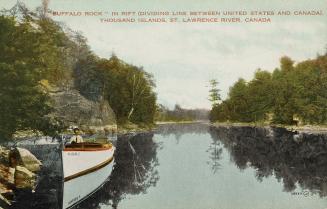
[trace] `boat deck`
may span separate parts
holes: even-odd
[[[110,143],[104,143],[88,142],[84,142],[82,143],[74,143],[66,145],[63,151],[94,151],[107,150],[112,148],[114,146]]]

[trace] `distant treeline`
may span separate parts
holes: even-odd
[[[296,64],[288,57],[282,57],[280,60],[280,68],[275,69],[272,73],[260,69],[255,72],[253,79],[248,82],[241,78],[230,88],[227,99],[214,104],[210,113],[210,120],[224,122],[224,121],[237,122],[251,122],[264,121],[276,124],[296,124],[299,122],[303,124],[326,124],[327,120],[327,53],[324,55],[320,55],[313,59],[306,60]]]
[[[209,111],[205,109],[186,109],[181,107],[180,105],[176,104],[173,110],[171,110],[168,108],[162,105],[157,106],[157,111],[155,119],[157,121],[178,121],[176,122],[187,121],[206,120],[208,120]]]
[[[0,139],[10,139],[16,131],[27,130],[39,131],[49,135],[54,135],[64,128],[61,120],[48,116],[54,111],[48,89],[57,89],[74,88],[80,91],[82,95],[95,101],[102,99],[108,101],[116,115],[118,123],[128,122],[147,124],[153,124],[156,108],[156,95],[153,90],[155,85],[152,76],[139,67],[134,66],[121,60],[114,55],[109,55],[110,59],[103,59],[94,54],[90,49],[85,38],[79,33],[47,17],[47,4],[33,11],[29,11],[20,1],[10,10],[2,10],[0,14],[0,132]]]

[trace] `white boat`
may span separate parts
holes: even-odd
[[[79,203],[88,197],[93,193],[106,182],[111,173],[113,167],[115,147],[110,143],[89,143],[80,143],[68,145],[64,148],[62,152],[63,172],[64,177],[63,200],[63,209],[69,208]]]

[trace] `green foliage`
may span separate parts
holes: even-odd
[[[155,112],[156,96],[153,90],[154,84],[151,76],[142,69],[132,65],[127,64],[120,60],[114,55],[109,60],[103,59],[100,61],[98,66],[101,72],[103,80],[103,90],[104,98],[108,99],[116,115],[118,122],[123,123],[130,121],[136,123],[153,123],[154,116]]]
[[[47,92],[50,90],[49,86],[53,86],[59,89],[71,88],[72,82],[83,95],[92,100],[97,101],[101,99],[108,100],[117,116],[118,122],[122,123],[131,122],[141,124],[149,124],[153,123],[156,110],[156,95],[153,90],[155,86],[153,77],[141,68],[126,63],[114,56],[110,59],[101,59],[92,53],[84,37],[80,33],[75,32],[47,17],[47,5],[43,5],[37,13],[29,12],[21,3],[17,3],[14,11],[19,18],[0,16],[0,122],[0,138],[11,138],[16,131],[27,130],[41,131],[45,134],[54,135],[63,128],[63,122],[51,117],[53,109],[51,100]],[[50,84],[46,87],[44,83]]]
[[[220,122],[231,121],[231,116],[232,114],[229,105],[228,101],[223,101],[222,103],[218,105],[213,107],[210,112],[209,116],[209,120],[212,122],[218,121]]]
[[[309,60],[298,64],[294,71],[294,82],[296,93],[294,96],[294,106],[296,106],[296,116],[302,119],[304,123],[315,124],[319,124],[326,123],[327,119],[327,59],[327,55],[323,56],[319,56],[316,60]]]
[[[28,21],[17,23],[14,19],[0,15],[0,25],[2,29],[0,32],[0,117],[0,139],[10,139],[16,131],[27,130],[41,131],[46,134],[54,134],[59,128],[59,124],[53,119],[46,117],[52,110],[48,95],[41,88],[39,84],[43,74],[47,69],[43,64],[40,46],[39,33]]]
[[[212,104],[212,107],[217,106],[219,102],[221,99],[220,92],[219,94],[220,90],[218,88],[218,82],[214,79],[213,79],[209,81],[210,85],[209,96],[209,100]]]
[[[260,70],[256,71],[254,77],[251,81],[247,82],[243,79],[239,79],[230,89],[228,98],[220,104],[212,108],[210,116],[210,121],[253,122],[271,120],[272,123],[285,124],[294,124],[299,121],[305,124],[323,124],[327,122],[327,55],[323,55],[314,60],[309,60],[299,63],[295,67],[293,61],[287,57],[282,57],[280,61],[280,69],[275,69],[272,73]]]
[[[230,109],[230,120],[233,121],[239,120],[243,122],[248,122],[249,119],[250,121],[249,115],[250,103],[250,99],[248,96],[248,85],[244,79],[240,79],[230,88],[229,92],[229,96],[230,98],[227,102],[228,105]]]
[[[56,85],[62,85],[66,82],[71,79],[71,69],[74,64],[74,60],[70,59],[74,56],[70,53],[72,53],[74,48],[74,43],[71,41],[69,39],[62,29],[57,23],[50,19],[46,18],[41,19],[34,21],[38,26],[38,40],[39,44],[37,48],[39,55],[39,59],[46,69],[43,73],[43,78],[48,80],[52,83]]]
[[[128,122],[128,121],[139,124],[150,124],[154,122],[154,117],[156,109],[156,95],[153,90],[155,86],[152,75],[149,74],[141,68],[128,64],[119,59],[114,55],[109,59],[98,59],[94,56],[90,56],[85,60],[79,60],[75,69],[76,82],[75,83],[78,89],[87,97],[95,100],[103,98],[108,100],[116,115],[118,122],[121,124]]]
[[[82,94],[89,99],[94,100],[94,101],[98,100],[100,96],[103,96],[103,92],[104,82],[103,72],[98,68],[98,62],[99,58],[91,54],[84,59],[79,59],[75,66],[73,75],[74,75],[75,80],[74,80],[76,88],[79,89]]]
[[[269,111],[270,112],[273,105],[274,99],[272,96],[273,90],[273,84],[272,77],[270,73],[266,71],[263,71],[259,69],[255,72],[254,79],[249,82],[248,87],[248,95],[250,106],[249,110],[250,116],[250,122],[262,121],[267,119],[268,115]]]
[[[293,62],[290,58],[286,57],[282,57],[280,60],[281,64],[281,68],[274,71],[272,76],[273,78],[273,85],[274,93],[272,94],[274,97],[274,106],[272,111],[274,115],[273,120],[274,123],[283,124],[292,124],[293,118],[296,111],[296,107],[294,101],[295,97],[294,97],[296,93],[294,75],[295,77]]]

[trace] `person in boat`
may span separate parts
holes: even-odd
[[[69,144],[78,143],[83,143],[84,141],[82,137],[81,135],[80,137],[80,130],[78,128],[74,128],[73,131],[74,131],[74,135],[70,138],[69,142],[71,143]]]

